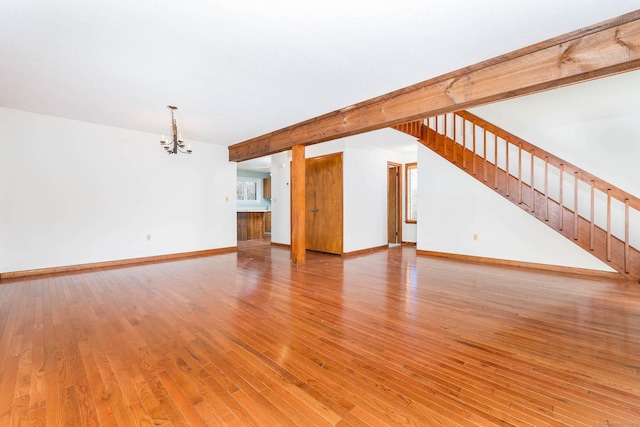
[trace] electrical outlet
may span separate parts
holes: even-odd
[[[225,196],[225,202],[228,202],[229,200],[229,196],[227,196],[229,195]]]
[[[150,241],[151,239],[151,234],[147,234],[146,238],[147,236],[147,241]]]
[[[476,241],[478,240],[478,234],[474,233],[473,236],[473,240]]]

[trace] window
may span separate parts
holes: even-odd
[[[241,202],[252,203],[259,203],[259,199],[261,196],[260,185],[262,181],[258,178],[242,177],[237,177],[237,201]]]
[[[417,163],[407,163],[405,167],[406,196],[405,200],[406,204],[406,223],[417,223]]]

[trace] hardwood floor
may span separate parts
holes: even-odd
[[[271,235],[269,234],[264,237],[260,239],[255,239],[240,241],[237,242],[237,250],[247,249],[258,246],[267,246],[271,245]]]
[[[0,284],[0,426],[47,425],[89,426],[318,425],[360,426],[394,425],[637,426],[640,422],[640,285],[634,282],[598,280],[417,257],[414,248],[401,247],[349,258],[308,252],[306,265],[292,266],[287,248],[259,246],[228,254],[116,269],[7,281]]]

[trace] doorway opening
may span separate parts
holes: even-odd
[[[402,206],[401,202],[402,188],[402,183],[401,164],[391,162],[387,162],[387,174],[388,178],[387,187],[387,226],[388,242],[389,246],[396,246],[402,244]]]

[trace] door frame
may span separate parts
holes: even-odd
[[[402,216],[402,177],[402,164],[388,161],[387,164],[387,213],[389,210],[389,205],[391,197],[389,190],[389,174],[388,176],[389,169],[395,169],[396,173],[396,184],[395,188],[396,194],[396,213],[397,243],[402,244],[402,228],[403,223]],[[387,241],[388,239],[388,232],[390,219],[387,216]]]

